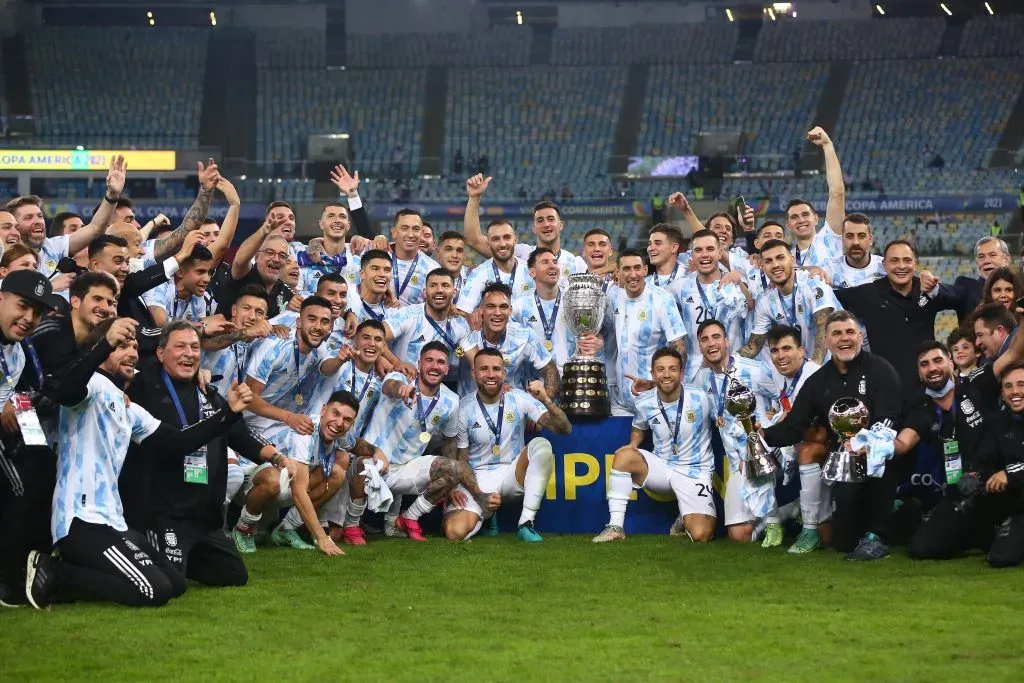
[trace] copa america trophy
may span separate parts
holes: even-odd
[[[829,482],[856,483],[864,481],[867,475],[867,460],[865,455],[854,453],[847,448],[846,442],[869,425],[869,412],[866,406],[861,400],[854,398],[839,398],[829,410],[829,422],[832,429],[839,437],[840,441],[839,447],[829,455],[822,472],[822,478]]]
[[[774,477],[779,471],[779,451],[768,447],[759,431],[751,418],[756,409],[756,397],[753,392],[730,374],[730,382],[725,395],[725,409],[740,422],[746,434],[747,463],[746,474],[751,479]]]
[[[579,355],[579,350],[565,362],[563,367],[561,407],[569,417],[602,417],[610,414],[610,400],[604,363],[595,357]],[[578,339],[582,336],[600,334],[606,309],[606,295],[602,288],[603,279],[591,274],[569,275],[569,283],[563,294],[562,304],[565,322],[574,336]]]

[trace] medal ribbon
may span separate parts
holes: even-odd
[[[706,295],[704,290],[699,281],[699,279],[695,279],[696,284],[700,298],[704,304],[706,311],[710,312],[711,319],[717,320],[717,307],[712,307]]]
[[[550,321],[546,317],[539,295],[535,290],[534,296],[539,315],[542,323],[544,336],[545,340],[550,342],[553,335],[554,329],[561,303],[562,293],[559,289],[557,293],[555,301],[553,305],[552,313]]]
[[[495,445],[500,448],[500,441],[503,422],[502,417],[504,412],[505,394],[502,394],[498,404],[498,408],[497,417],[498,415],[497,426],[490,416],[485,405],[477,392],[476,397],[481,412],[489,429],[491,430],[495,438]]]
[[[399,287],[399,269],[397,255],[392,253],[392,259],[394,275],[394,281],[396,293],[396,298],[400,297],[408,286],[412,276],[415,272],[420,259],[418,252],[415,260],[408,270],[405,279]]]
[[[491,264],[494,277],[494,281],[500,282],[504,282],[502,279],[501,274],[494,260],[492,258]],[[514,282],[516,273],[518,266],[518,260],[511,271],[508,287],[514,288]]]
[[[315,376],[318,371],[316,362],[311,363],[311,369],[307,372],[305,376],[301,376],[301,362],[298,339],[293,342],[293,347],[296,371],[296,376],[299,377],[293,393],[297,396],[305,394],[305,387],[310,378]],[[315,353],[313,350],[311,354]]]
[[[438,323],[424,312],[424,316],[428,322],[442,339],[445,344],[449,347],[449,353],[453,352],[457,345],[452,336],[452,325],[450,316],[446,321],[446,326],[443,330]]]
[[[677,449],[678,434],[680,429],[681,419],[683,412],[683,397],[682,388],[680,388],[680,396],[676,403],[677,413],[672,432],[672,443],[673,451]],[[659,392],[657,396],[659,408],[666,422],[666,427],[670,422],[664,405]]]
[[[361,403],[375,375],[375,368],[371,366],[361,390],[357,394],[356,389],[356,375],[357,369],[353,363],[352,369],[351,388],[351,393],[358,396],[357,397],[360,403]]]
[[[417,411],[417,417],[421,425],[421,432],[428,432],[427,425],[427,421],[439,400],[440,396],[440,392],[433,398],[424,411],[420,393],[417,391],[416,399]]]

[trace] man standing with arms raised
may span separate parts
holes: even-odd
[[[818,215],[810,203],[801,199],[793,199],[786,206],[787,225],[793,238],[792,250],[797,266],[822,266],[829,260],[843,256],[841,239],[845,213],[845,185],[840,164],[833,144],[827,133],[821,127],[816,127],[805,135],[811,143],[822,149],[824,156],[828,195],[824,227],[818,229]]]

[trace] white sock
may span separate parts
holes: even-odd
[[[428,501],[426,499],[423,495],[419,495],[414,501],[406,510],[403,515],[406,519],[416,521],[423,515],[428,513],[433,509],[434,505]]]
[[[257,526],[263,514],[261,513],[254,515],[248,511],[247,506],[243,506],[236,528],[243,533],[250,535],[254,533]]]
[[[608,524],[622,528],[624,524],[624,519],[629,499],[632,492],[632,477],[630,473],[611,469],[609,479],[607,495],[610,519]]]
[[[227,482],[225,504],[230,504],[240,489],[243,483],[244,475],[241,467],[236,464],[229,464],[227,472]]]
[[[367,498],[364,497],[359,499],[350,499],[345,515],[344,527],[348,528],[358,526],[362,515],[365,511]]]
[[[303,525],[303,522],[297,506],[293,506],[285,516],[280,525],[284,529],[289,529],[294,530]]]
[[[385,520],[393,524],[401,512],[402,496],[396,496],[388,510],[385,514]]]
[[[528,464],[524,479],[524,485],[525,491],[523,503],[523,508],[518,525],[534,521],[544,495],[554,467],[554,455],[550,442],[543,438],[537,438],[531,441],[527,449]]]
[[[822,473],[821,466],[817,464],[799,465],[800,486],[800,507],[803,520],[803,527],[809,529],[818,529],[819,510],[821,502]]]

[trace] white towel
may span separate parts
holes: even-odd
[[[759,519],[766,517],[775,504],[775,494],[774,489],[775,481],[773,477],[765,477],[754,481],[744,475],[741,492],[744,504],[749,512]]]
[[[894,443],[896,432],[882,423],[875,423],[870,430],[863,429],[851,439],[851,447],[854,452],[866,447],[867,469],[868,476],[878,478],[883,476],[886,462],[894,455]]]
[[[380,473],[384,463],[368,458],[363,461],[363,469],[362,473],[365,477],[364,486],[367,498],[367,508],[375,513],[386,512],[390,507],[393,501],[393,496]]]

